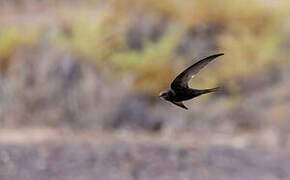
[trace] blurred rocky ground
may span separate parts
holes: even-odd
[[[215,180],[219,179],[226,180],[253,180],[257,179],[272,180],[286,180],[290,178],[289,169],[290,163],[289,152],[284,150],[271,150],[251,148],[243,149],[226,146],[194,147],[182,147],[158,144],[141,144],[121,142],[108,142],[101,144],[78,142],[58,142],[54,143],[48,142],[44,142],[36,144],[12,144],[0,145],[1,153],[1,165],[0,178],[4,180],[14,180],[21,179],[25,180],[36,179],[60,179],[64,180],[75,179],[84,179],[88,180],[103,179],[142,180],[153,179],[172,180],[176,179]]]
[[[290,179],[289,169],[290,129],[290,102],[289,29],[288,3],[284,4],[254,1],[248,4],[225,0],[221,6],[210,1],[198,1],[184,4],[169,0],[162,0],[162,5],[153,1],[84,1],[84,5],[79,1],[34,1],[0,1],[0,10],[0,44],[0,179],[123,179],[230,179],[263,179],[267,180]],[[211,54],[215,52],[224,52],[225,56],[208,66],[192,84],[195,87],[212,87],[223,84],[225,91],[185,102],[190,109],[186,111],[161,100],[157,96],[159,91],[167,87],[174,76],[186,66],[196,61],[193,57]]]
[[[290,72],[288,67],[277,66],[265,71],[243,79],[236,79],[240,85],[239,96],[235,97],[231,92],[225,92],[208,97],[202,97],[187,103],[191,110],[185,111],[165,102],[159,100],[155,95],[141,94],[129,90],[133,83],[127,76],[110,77],[105,69],[94,68],[90,63],[82,63],[70,54],[56,50],[48,45],[41,45],[36,48],[24,47],[12,56],[9,66],[0,81],[1,137],[0,155],[1,165],[0,179],[80,179],[244,179],[289,179],[289,140]],[[42,128],[52,129],[50,134],[46,135]],[[146,141],[136,135],[145,133]],[[34,129],[40,129],[36,134],[29,134]],[[62,136],[49,139],[60,132]],[[111,137],[110,133],[118,132],[116,136]],[[90,135],[82,137],[85,133]]]
[[[208,97],[203,97],[187,102],[191,111],[185,111],[159,99],[157,94],[138,93],[130,90],[132,83],[131,77],[121,76],[112,77],[105,69],[95,68],[91,63],[82,63],[73,56],[65,52],[59,51],[48,45],[43,44],[33,48],[29,47],[24,47],[13,55],[0,81],[0,101],[1,128],[41,127],[60,128],[67,128],[79,131],[86,129],[100,131],[124,129],[129,131],[154,132],[173,134],[177,133],[208,134],[230,134],[247,132],[256,133],[263,131],[270,131],[284,144],[288,144],[289,114],[290,95],[288,91],[290,87],[290,73],[289,68],[276,65],[269,69],[244,78],[239,78],[235,80],[240,86],[238,96],[227,90]]]

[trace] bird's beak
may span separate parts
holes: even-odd
[[[159,98],[163,100],[164,100],[164,95],[160,94],[159,94]]]

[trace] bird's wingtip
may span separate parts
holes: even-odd
[[[209,58],[214,59],[220,56],[223,56],[225,54],[223,53],[216,53],[218,54],[214,54],[208,57]]]
[[[221,56],[225,54],[223,53],[219,53],[214,56]]]

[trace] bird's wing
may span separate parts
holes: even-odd
[[[182,101],[180,102],[176,102],[172,101],[172,103],[178,106],[187,110],[189,109],[184,105]]]
[[[218,54],[213,55],[203,58],[196,63],[189,67],[177,76],[171,84],[171,89],[176,90],[185,89],[183,88],[188,88],[188,81],[192,78],[203,68],[210,62],[216,58],[225,54],[221,53],[220,53]]]

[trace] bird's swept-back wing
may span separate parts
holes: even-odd
[[[187,110],[189,109],[182,103],[184,102],[176,102],[172,101],[172,103],[178,106]]]
[[[216,58],[225,54],[221,53],[220,53],[218,54],[212,55],[204,58],[200,60],[196,63],[189,67],[177,76],[171,84],[171,89],[176,90],[187,88],[188,88],[188,81],[192,78],[204,67],[210,62]]]

